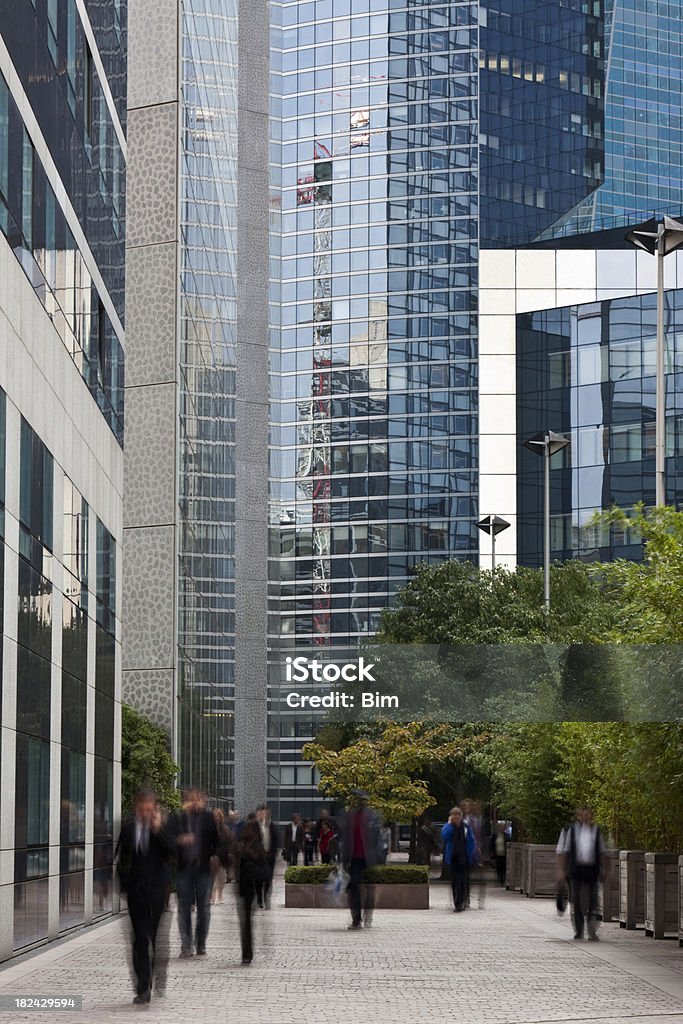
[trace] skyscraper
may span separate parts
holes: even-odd
[[[680,153],[678,116],[665,97],[679,88],[675,75],[676,11],[661,3],[644,12],[618,0],[552,0],[474,4],[452,0],[288,0],[192,3],[179,22],[174,0],[137,4],[131,41],[128,263],[128,474],[125,693],[169,728],[185,781],[200,782],[217,798],[250,806],[267,791],[282,818],[316,800],[315,775],[299,751],[317,727],[312,717],[282,711],[279,671],[293,651],[330,655],[355,647],[378,628],[381,615],[418,563],[481,556],[476,520],[486,513],[517,514],[518,404],[545,387],[519,372],[518,330],[543,332],[537,311],[625,299],[598,250],[621,241],[576,236],[625,223],[634,211],[672,209]],[[633,293],[646,291],[643,263],[633,263]],[[518,558],[517,530],[505,534],[510,565]],[[593,254],[584,260],[567,250],[578,245]]]
[[[111,912],[116,902],[112,888],[113,843],[120,788],[120,581],[122,525],[123,417],[126,19],[124,5],[114,1],[86,6],[72,1],[45,5],[0,3],[0,517],[0,599],[3,611],[0,725],[0,851],[0,960]]]
[[[267,6],[259,0],[195,0],[179,9],[174,0],[141,0],[131,10],[128,98],[130,148],[127,256],[129,362],[126,383],[127,411],[124,612],[129,625],[125,635],[123,696],[166,728],[181,769],[179,784],[201,786],[218,802],[233,802],[237,772],[241,803],[261,800],[265,791],[265,691],[268,434],[267,291],[268,263],[267,100]],[[234,747],[235,722],[242,746]],[[245,749],[251,753],[248,770],[244,768]]]

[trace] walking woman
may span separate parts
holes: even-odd
[[[237,900],[240,923],[242,954],[242,964],[246,966],[252,963],[253,955],[252,920],[257,891],[261,891],[268,877],[266,853],[261,838],[259,825],[255,818],[247,821],[242,831],[237,847],[237,863],[238,877]]]

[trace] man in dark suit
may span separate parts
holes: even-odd
[[[213,814],[206,807],[206,796],[194,788],[185,792],[182,810],[175,818],[174,825],[178,856],[178,865],[176,881],[178,904],[178,918],[181,941],[181,958],[192,957],[195,947],[197,955],[205,955],[210,916],[210,896],[212,885],[211,858],[219,848],[220,838]],[[192,917],[193,902],[197,909],[196,933],[193,940]]]
[[[270,909],[270,895],[275,866],[278,843],[278,832],[272,821],[271,809],[264,803],[257,809],[257,816],[262,844],[266,855],[266,870],[263,885],[256,888],[257,901],[262,908]]]
[[[287,861],[290,866],[296,866],[298,861],[298,856],[303,848],[303,842],[304,830],[301,821],[300,815],[295,813],[292,817],[291,823],[285,826],[284,833],[283,851]]]
[[[171,879],[170,862],[174,851],[173,838],[163,824],[155,792],[150,789],[140,789],[134,798],[134,815],[123,823],[117,846],[117,872],[122,891],[126,894],[133,935],[133,967],[136,978],[135,1004],[149,1003],[151,995],[153,973],[155,990],[161,995],[165,986],[166,958],[156,957],[158,928],[164,909],[167,885]]]

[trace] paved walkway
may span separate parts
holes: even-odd
[[[456,915],[450,911],[448,887],[433,886],[431,911],[379,911],[372,929],[348,933],[346,911],[285,910],[282,904],[283,882],[278,881],[271,911],[256,911],[256,956],[251,968],[241,967],[236,913],[228,886],[225,905],[214,908],[206,958],[180,961],[175,919],[170,920],[171,954],[166,995],[141,1008],[132,1005],[132,990],[126,962],[127,920],[119,918],[0,968],[0,995],[83,995],[83,1012],[3,1012],[0,1021],[60,1021],[64,1024],[126,1024],[142,1013],[147,1024],[332,1024],[441,1024],[539,1024],[549,1022],[683,1024],[683,952],[676,942],[647,940],[642,933],[627,933],[612,924],[602,926],[601,943],[573,942],[567,916],[559,920],[552,900],[531,900],[497,890],[489,893],[486,908]]]

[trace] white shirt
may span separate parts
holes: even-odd
[[[581,824],[576,821],[570,829],[564,829],[557,846],[557,853],[570,853],[572,837],[570,833],[574,830],[576,863],[580,865],[594,865],[596,861],[595,853],[596,847],[597,826]],[[599,840],[599,853],[603,852],[602,836]]]
[[[291,828],[291,838],[293,843],[295,843],[297,838],[298,824],[292,823]]]
[[[269,853],[271,839],[269,823],[265,821],[261,821],[259,824],[261,833],[262,843],[265,851]]]
[[[141,820],[136,818],[135,848],[136,851],[140,850],[143,834],[143,830],[147,827],[147,843],[149,843],[149,829]]]

